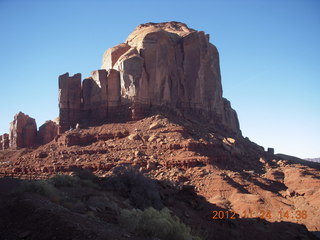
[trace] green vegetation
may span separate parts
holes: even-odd
[[[48,182],[52,184],[56,187],[74,187],[78,185],[79,185],[80,179],[76,176],[72,176],[60,174],[58,174],[53,177],[49,179],[48,178]]]
[[[66,199],[58,188],[63,187],[86,187],[94,189],[99,189],[98,185],[87,179],[82,180],[77,176],[72,176],[66,175],[58,174],[53,177],[47,180],[36,180],[26,181],[22,182],[19,188],[14,192],[30,192],[39,194],[44,196],[51,200],[51,201],[56,202],[66,201]]]
[[[145,209],[149,207],[152,207],[156,209],[160,209],[163,208],[163,203],[162,203],[157,185],[155,181],[151,179],[146,177],[140,172],[134,168],[130,166],[121,166],[113,169],[113,175],[104,180],[103,187],[106,190],[115,192],[121,196],[129,199],[132,206],[139,209]]]
[[[120,224],[130,231],[136,233],[141,236],[146,237],[156,237],[165,240],[169,239],[172,240],[202,240],[198,237],[192,236],[190,232],[190,228],[180,221],[178,217],[171,215],[170,211],[166,207],[159,211],[151,207],[143,211],[138,209],[127,210],[127,209],[122,210],[120,215],[118,218]]]
[[[59,202],[61,197],[59,190],[53,186],[53,185],[46,181],[41,180],[35,181],[37,180],[33,180],[31,181],[27,181],[22,183],[20,187],[17,191],[20,192],[31,192],[39,194],[44,196],[55,202]]]
[[[97,184],[93,183],[91,179],[81,179],[80,177],[76,176],[65,175],[61,174],[58,174],[53,177],[49,179],[48,178],[48,182],[52,184],[56,187],[75,187],[80,186],[87,187],[95,189],[99,189],[99,187]]]

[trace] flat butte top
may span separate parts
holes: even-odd
[[[140,49],[144,39],[145,39],[148,34],[155,33],[159,36],[159,33],[168,36],[174,41],[176,41],[182,37],[184,37],[189,34],[193,32],[197,32],[195,30],[190,28],[185,24],[184,23],[171,21],[172,22],[154,23],[150,23],[140,24],[128,37],[126,41],[126,43],[132,47],[136,47]],[[148,36],[148,38],[152,38],[152,36]]]

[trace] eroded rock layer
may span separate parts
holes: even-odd
[[[167,22],[165,23],[149,23],[140,25],[131,33],[126,41],[106,51],[103,58],[102,70],[94,71],[91,77],[84,80],[81,87],[81,75],[77,74],[70,78],[68,74],[60,75],[59,80],[60,132],[62,132],[75,127],[77,123],[92,124],[121,120],[134,120],[143,118],[153,111],[168,111],[188,118],[197,117],[214,126],[225,129],[236,134],[241,134],[236,112],[230,107],[230,102],[222,97],[222,91],[218,52],[215,46],[209,42],[209,36],[203,32],[188,28],[185,24],[176,22]]]
[[[0,150],[4,150],[8,148],[9,148],[9,134],[2,134],[4,135],[0,135]]]
[[[39,127],[38,136],[38,140],[39,144],[46,144],[53,140],[56,137],[58,133],[58,125],[54,122],[50,120],[48,121],[46,121],[43,125]]]
[[[37,126],[35,121],[36,120],[21,112],[20,112],[14,116],[14,120],[10,124],[10,147],[13,148],[18,148],[31,147],[35,145],[36,143],[37,130]]]

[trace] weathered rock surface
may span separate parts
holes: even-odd
[[[112,69],[114,65],[117,61],[126,51],[130,49],[130,46],[124,43],[122,43],[118,45],[109,49],[104,53],[103,60],[103,64],[102,69]]]
[[[60,133],[73,128],[79,122],[90,125],[122,120],[135,120],[144,118],[152,112],[168,112],[188,118],[196,118],[214,127],[225,130],[234,134],[241,134],[236,112],[232,109],[229,101],[222,97],[222,91],[218,51],[214,45],[209,42],[209,36],[203,32],[194,30],[179,22],[167,22],[165,23],[149,23],[140,25],[131,33],[126,42],[109,49],[105,53],[103,57],[102,70],[94,71],[91,77],[84,80],[81,87],[81,75],[77,74],[72,77],[67,73],[59,77]]]
[[[50,121],[46,121],[43,125],[39,127],[39,131],[38,134],[39,144],[46,144],[53,140],[57,135],[58,133],[58,126],[55,122],[48,120]]]
[[[305,161],[295,163],[269,154],[259,146],[240,136],[231,137],[221,132],[214,131],[207,125],[179,118],[168,119],[162,116],[156,115],[141,120],[122,123],[112,123],[81,129],[75,129],[65,132],[48,144],[40,146],[36,149],[9,151],[0,151],[0,172],[21,176],[51,176],[58,173],[70,173],[80,169],[87,169],[102,177],[109,175],[114,167],[127,165],[132,166],[154,179],[186,188],[191,186],[213,206],[200,212],[200,206],[196,207],[197,214],[193,215],[189,211],[194,204],[188,201],[183,208],[194,222],[191,226],[197,225],[200,221],[204,220],[211,224],[207,229],[213,228],[213,223],[222,226],[229,226],[227,220],[237,225],[243,222],[253,221],[250,225],[254,230],[264,228],[266,239],[270,239],[270,223],[287,223],[290,228],[289,235],[282,239],[293,239],[301,233],[296,231],[303,230],[296,224],[304,224],[310,231],[319,232],[320,214],[320,183],[319,164]],[[211,215],[216,206],[239,214],[239,222],[228,219],[213,219]],[[182,198],[179,192],[180,201],[169,201],[171,194],[165,194],[161,197],[168,202],[170,209],[180,203]],[[237,236],[242,236],[239,231],[247,232],[247,227],[235,229],[231,224],[226,236],[232,231],[236,231]],[[213,239],[219,231],[215,228],[208,239]],[[279,234],[283,234],[283,227],[279,226]],[[262,226],[256,225],[262,221],[266,221]],[[208,215],[208,220],[203,218]]]
[[[164,23],[149,23],[140,25],[131,33],[126,42],[108,50],[105,54],[103,61],[102,68],[106,69],[111,68],[120,71],[121,93],[122,99],[129,99],[132,104],[132,118],[143,118],[149,110],[154,108],[158,108],[181,111],[186,116],[200,114],[212,123],[216,125],[223,125],[228,129],[236,133],[240,132],[238,120],[236,112],[230,107],[230,102],[222,97],[222,91],[218,52],[215,46],[209,43],[209,36],[202,31],[198,31],[188,28],[186,24],[175,22],[168,22]]]
[[[8,148],[9,148],[9,141],[10,143],[9,138],[9,134],[4,134],[0,136],[0,150],[4,150]]]
[[[13,148],[18,148],[31,147],[35,145],[36,143],[37,130],[37,126],[35,121],[36,120],[21,112],[20,112],[14,116],[14,120],[10,124],[10,147]]]
[[[85,79],[82,84],[82,92],[83,104],[82,108],[83,112],[83,118],[89,120],[94,123],[102,123],[106,121],[107,117],[107,103],[108,99],[107,90],[107,70],[98,70],[92,72],[92,77]]]
[[[69,77],[69,73],[59,76],[59,105],[60,113],[59,118],[60,132],[63,132],[71,128],[75,128],[76,124],[80,121],[81,106],[80,108],[81,100],[81,74],[76,74],[73,76]]]

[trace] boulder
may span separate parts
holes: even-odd
[[[36,142],[37,131],[37,127],[35,119],[32,118],[25,114],[21,112],[20,112],[14,116],[14,120],[10,124],[10,147],[13,148],[18,148],[31,147],[35,146]]]
[[[50,121],[46,121],[43,125],[39,127],[38,138],[39,144],[46,144],[52,141],[58,134],[58,126],[54,121],[48,120]]]

